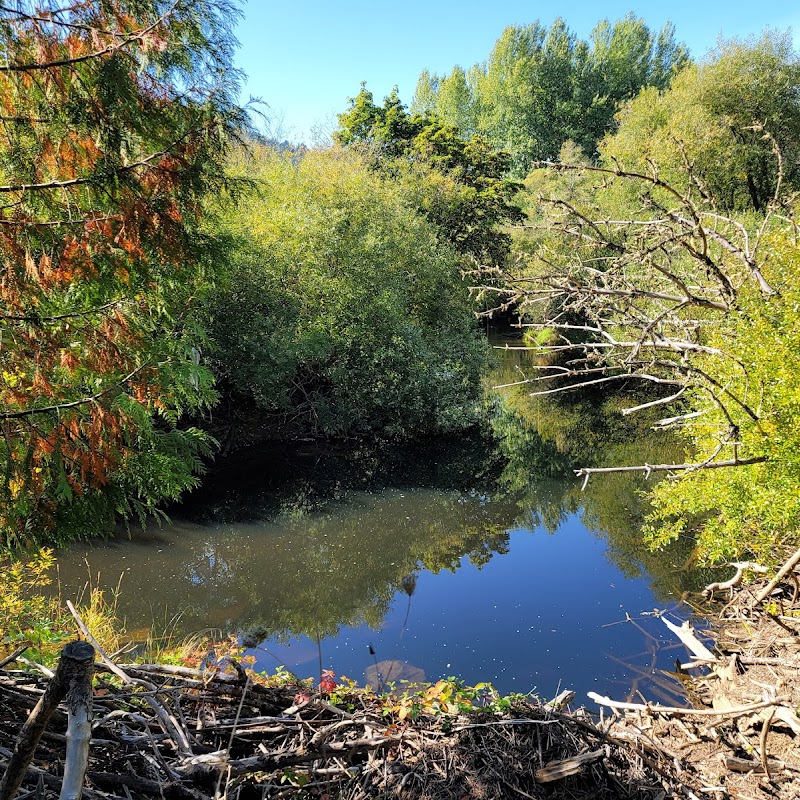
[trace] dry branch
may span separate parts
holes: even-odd
[[[606,753],[605,747],[561,760],[551,762],[535,772],[535,777],[538,783],[547,783],[559,780],[578,774],[588,765],[605,757]]]
[[[728,565],[736,568],[735,574],[729,579],[725,581],[708,584],[703,590],[702,594],[707,597],[711,597],[717,591],[723,591],[737,587],[741,584],[746,571],[756,572],[762,574],[767,573],[767,568],[753,562],[733,562]]]
[[[160,720],[165,733],[172,737],[176,744],[184,753],[191,754],[192,750],[187,733],[169,709],[151,694],[146,694],[142,697],[155,712]],[[116,675],[128,685],[140,686],[152,693],[158,693],[157,685],[145,680],[131,677],[111,660],[99,643],[88,629],[71,601],[67,601],[67,605],[82,632],[93,644],[105,665]]]
[[[700,462],[696,463],[643,465],[594,468],[583,468],[574,470],[577,477],[589,477],[594,474],[629,472],[644,472],[648,478],[653,472],[672,472],[704,469],[727,468],[759,463],[764,463],[767,458],[760,456],[755,457],[730,459],[721,461]]]
[[[774,577],[756,596],[756,602],[763,602],[786,576],[800,563],[800,549],[798,549],[785,563]]]
[[[66,696],[73,681],[83,681],[94,659],[94,649],[85,642],[76,641],[68,644],[63,648],[58,666],[44,693],[31,714],[25,722],[19,735],[0,784],[0,800],[12,800],[23,781],[28,767],[32,760],[38,743],[52,715],[60,703]]]
[[[706,661],[714,662],[718,660],[715,655],[698,640],[691,625],[687,619],[679,627],[662,615],[662,621],[681,641],[696,658]]]
[[[781,705],[784,701],[780,699],[769,700],[738,707],[723,709],[699,709],[661,706],[653,704],[641,704],[616,701],[593,692],[588,692],[587,696],[598,704],[620,710],[640,712],[650,715],[661,714],[669,716],[698,716],[721,717],[734,717],[746,715],[761,709]]]

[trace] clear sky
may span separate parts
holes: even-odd
[[[242,98],[257,97],[268,103],[273,130],[287,139],[312,143],[315,128],[328,133],[335,125],[335,115],[345,110],[348,98],[356,95],[363,80],[379,102],[396,84],[402,101],[410,103],[420,72],[425,68],[438,73],[449,72],[456,63],[466,68],[485,59],[505,26],[540,21],[547,26],[560,15],[580,38],[586,38],[599,19],[617,20],[631,10],[657,31],[668,19],[676,26],[676,38],[686,43],[695,57],[702,57],[716,42],[720,35],[727,38],[758,34],[765,28],[792,29],[796,46],[800,47],[800,4],[792,0],[671,0],[658,3],[611,0],[601,3],[584,0],[482,0],[369,0],[294,0],[247,0],[236,34],[241,44],[236,62],[248,75]]]

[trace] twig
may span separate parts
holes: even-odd
[[[631,472],[643,472],[649,477],[650,473],[666,471],[686,471],[690,470],[735,467],[766,462],[766,456],[756,456],[747,458],[708,462],[673,464],[649,464],[630,466],[594,468],[583,468],[574,470],[577,477],[588,476],[592,474]],[[800,551],[798,551],[798,559],[800,562]]]
[[[127,684],[143,686],[151,692],[158,693],[158,687],[146,680],[131,677],[122,669],[112,662],[102,647],[87,627],[72,603],[69,599],[66,604],[82,632],[94,645],[103,662],[110,670]],[[192,750],[188,737],[175,718],[168,710],[151,695],[143,695],[143,698],[158,716],[164,728],[165,732],[173,738],[177,747],[187,754],[191,754]]]
[[[251,682],[251,676],[247,674],[247,679],[244,687],[242,691],[235,719],[231,728],[228,744],[226,749],[227,757],[229,759],[232,748],[237,726],[240,720],[246,694]],[[220,797],[220,789],[224,773],[220,771],[216,785],[214,794],[215,800]],[[228,779],[230,779],[230,774],[228,771]]]
[[[775,709],[773,706],[767,718],[763,723],[759,739],[760,745],[760,749],[761,763],[768,780],[771,780],[770,767],[769,768],[767,749],[767,740],[771,724],[775,714]]]
[[[0,668],[2,668],[18,659],[18,657],[24,653],[30,646],[28,643],[19,647],[13,652],[8,656],[0,660]]]

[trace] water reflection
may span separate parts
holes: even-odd
[[[383,681],[380,664],[432,679],[455,673],[472,683],[490,679],[501,689],[555,694],[560,684],[619,694],[675,661],[676,653],[667,651],[655,609],[670,605],[701,578],[682,568],[691,558],[691,542],[652,555],[642,547],[639,529],[644,503],[637,478],[621,474],[591,481],[584,493],[571,475],[572,466],[612,459],[658,461],[646,429],[633,437],[601,402],[544,403],[516,389],[489,403],[493,442],[486,438],[394,448],[324,449],[310,444],[244,453],[217,468],[212,480],[186,505],[173,511],[176,524],[91,548],[75,546],[59,558],[62,593],[72,596],[90,571],[112,586],[124,571],[120,608],[133,632],[181,611],[180,632],[212,627],[239,633],[254,650],[260,667],[273,670],[279,663],[308,676],[328,667],[359,680]],[[522,355],[501,367],[516,373]]]

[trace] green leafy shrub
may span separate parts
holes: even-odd
[[[231,404],[252,405],[260,418],[271,424],[274,435],[372,435],[401,436],[460,430],[474,422],[478,411],[479,379],[485,356],[452,248],[438,239],[434,226],[406,204],[402,189],[367,167],[357,154],[334,150],[307,154],[297,165],[263,147],[233,163],[232,172],[255,178],[257,191],[219,213],[234,244],[227,276],[209,304],[217,374]]]
[[[707,560],[731,559],[747,550],[766,563],[773,562],[785,546],[797,546],[800,534],[800,360],[800,250],[791,229],[775,233],[763,243],[763,254],[770,256],[766,275],[779,293],[766,299],[754,287],[741,295],[737,307],[709,332],[708,343],[723,350],[727,357],[714,363],[716,379],[734,395],[745,398],[757,412],[757,420],[734,408],[739,457],[763,456],[766,461],[726,470],[700,470],[659,485],[652,494],[655,506],[647,532],[655,546],[693,531],[699,531],[699,547]],[[697,395],[693,403],[705,413],[691,422],[686,431],[691,445],[696,452],[708,452],[715,447],[719,430],[729,424],[720,408]]]

